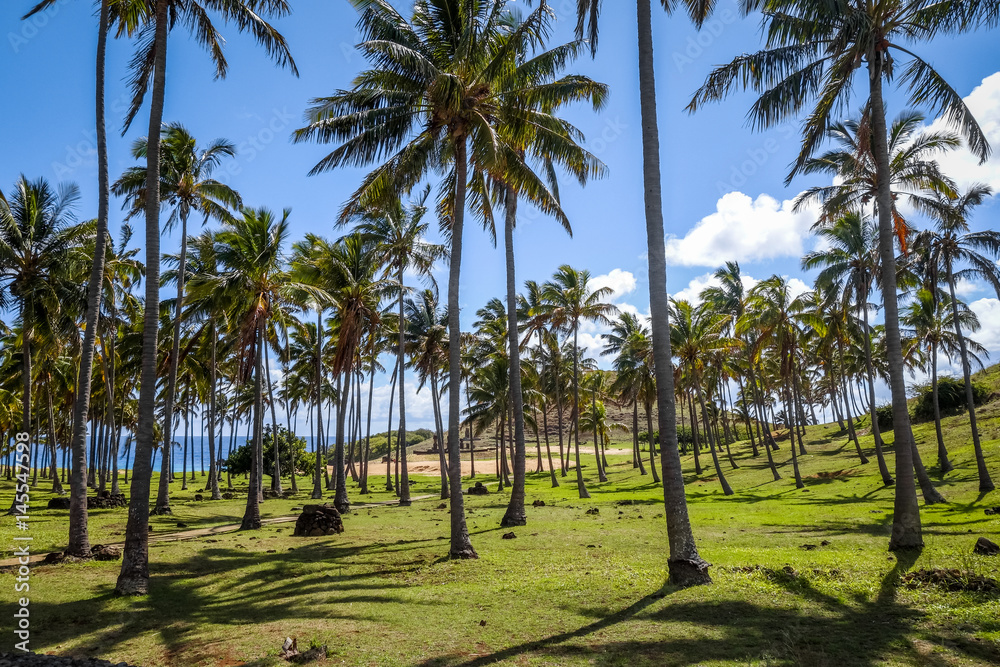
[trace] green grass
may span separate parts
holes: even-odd
[[[329,657],[313,664],[448,666],[459,665],[929,665],[1000,664],[1000,595],[897,586],[900,575],[918,568],[955,568],[997,578],[1000,561],[970,554],[977,535],[999,540],[1000,517],[986,516],[982,509],[1000,504],[1000,493],[979,498],[967,420],[953,415],[944,424],[955,470],[942,481],[937,477],[933,423],[913,428],[926,464],[950,504],[921,508],[926,548],[918,555],[897,557],[887,552],[894,490],[881,487],[869,434],[863,443],[873,462],[861,467],[837,426],[810,427],[801,464],[806,490],[794,489],[787,439],[776,454],[783,480],[772,482],[763,457],[752,459],[747,444],[734,445],[740,470],[723,469],[737,494],[723,497],[707,452],[700,457],[706,472],[696,479],[690,454],[684,460],[691,517],[702,555],[713,564],[711,586],[682,590],[666,587],[666,532],[659,488],[636,472],[625,457],[611,457],[608,483],[598,484],[592,455],[582,455],[592,500],[578,500],[572,473],[551,490],[548,474],[529,474],[527,500],[544,500],[545,507],[528,507],[529,523],[505,541],[498,526],[508,496],[467,497],[469,526],[479,561],[448,562],[448,509],[439,508],[437,476],[417,477],[413,495],[436,494],[409,507],[363,507],[346,516],[343,536],[294,539],[290,524],[151,546],[151,593],[143,598],[122,599],[112,593],[120,563],[92,563],[34,567],[31,584],[32,646],[38,651],[103,657],[143,665],[282,665],[278,652],[285,637],[296,637],[301,650],[313,642],[328,645]],[[152,517],[154,532],[237,523],[245,501],[197,502],[173,485],[173,517]],[[66,512],[38,510],[31,516],[35,552],[58,548],[65,540]],[[1000,402],[982,407],[981,428],[991,473],[1000,481]],[[121,541],[127,514],[123,509],[91,512],[92,543]],[[307,490],[294,499],[266,501],[263,516],[282,516],[309,501]],[[372,496],[351,499],[378,502],[392,498],[376,480]],[[35,507],[49,496],[39,488],[33,492]],[[494,479],[479,475],[495,491]]]

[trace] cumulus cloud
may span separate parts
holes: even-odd
[[[707,288],[721,285],[712,273],[707,273],[693,278],[685,288],[672,295],[675,300],[685,300],[697,306],[702,301],[700,295]],[[792,299],[812,289],[804,282],[797,278],[790,278],[787,275],[783,277],[788,281]],[[761,281],[756,278],[746,274],[741,275],[745,290],[750,290]]]
[[[989,351],[991,358],[995,359],[1000,353],[1000,300],[993,298],[983,298],[975,301],[970,304],[971,309],[975,312],[980,321],[981,329],[972,336]]]
[[[809,228],[816,219],[816,212],[808,209],[793,214],[793,200],[779,201],[767,194],[761,194],[755,199],[741,192],[730,192],[717,201],[715,212],[703,218],[682,238],[672,237],[666,240],[667,263],[688,266],[716,266],[727,260],[746,261],[764,260],[787,256],[802,256],[803,243],[809,232]]]
[[[972,183],[982,182],[991,185],[995,191],[1000,190],[1000,158],[997,157],[996,148],[1000,143],[1000,72],[996,72],[983,80],[964,100],[979,123],[989,142],[994,148],[994,153],[987,163],[980,165],[978,159],[968,150],[964,148],[940,155],[937,159],[944,173],[955,179],[963,188]],[[939,118],[932,122],[928,129],[934,131],[941,131],[951,129],[945,118]]]
[[[633,273],[616,268],[608,273],[591,278],[590,283],[591,287],[595,290],[605,288],[609,288],[613,290],[613,294],[608,300],[614,302],[635,291],[637,284],[636,278]]]

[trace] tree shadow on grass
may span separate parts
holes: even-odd
[[[418,602],[399,594],[408,587],[404,579],[431,562],[420,558],[399,562],[364,558],[371,546],[341,546],[316,542],[278,553],[251,552],[229,548],[209,548],[181,560],[151,563],[150,594],[134,598],[121,598],[114,593],[112,582],[99,586],[95,596],[82,600],[55,604],[32,600],[32,620],[37,622],[40,637],[47,646],[71,645],[73,655],[113,655],[126,643],[154,633],[173,664],[197,664],[201,648],[187,634],[208,625],[232,627],[237,633],[257,625],[285,622],[292,626],[313,621],[379,622],[378,618],[363,613],[351,604],[398,604],[412,610],[414,606],[444,604],[440,602]],[[345,573],[345,568],[364,567],[364,572]],[[79,643],[80,635],[89,635],[86,644]],[[60,576],[73,576],[69,570],[62,570]]]
[[[934,667],[953,664],[934,652],[942,644],[965,659],[991,665],[1000,660],[1000,648],[939,634],[923,635],[918,627],[924,613],[898,602],[896,592],[900,577],[915,564],[919,552],[900,552],[895,566],[883,577],[877,596],[845,601],[818,589],[809,578],[784,570],[759,569],[742,576],[765,579],[780,590],[771,604],[755,604],[742,599],[674,600],[669,596],[662,605],[655,605],[663,593],[644,597],[616,613],[603,608],[575,610],[580,615],[594,617],[593,621],[577,629],[502,649],[487,655],[450,655],[419,662],[420,667],[482,667],[506,660],[518,664],[534,659],[543,663],[571,660],[605,667],[687,665],[726,661],[742,664],[805,665],[812,667],[873,667],[891,660]],[[623,636],[638,638],[619,642]]]

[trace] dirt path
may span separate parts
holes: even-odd
[[[168,533],[151,533],[148,538],[149,543],[170,542],[187,540],[239,531],[241,524],[237,523]],[[297,520],[298,515],[262,519],[262,526],[293,522]],[[351,504],[352,508],[361,509],[368,507],[397,505],[398,501],[378,502],[366,503],[360,502]],[[18,558],[0,560],[0,568],[14,566],[21,564]],[[40,553],[30,555],[29,563],[35,563],[44,559],[48,553]],[[411,498],[412,502],[437,497],[431,494]],[[115,542],[105,546],[124,547],[124,542]]]

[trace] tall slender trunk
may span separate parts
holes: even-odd
[[[647,425],[647,443],[649,448],[650,460],[650,469],[652,474],[653,480],[655,484],[660,484],[660,479],[655,458],[655,440],[653,428],[652,413],[652,402],[648,399],[644,404],[645,413]]]
[[[447,464],[445,454],[445,444],[443,428],[443,421],[441,415],[440,396],[438,391],[437,374],[436,369],[432,369],[430,374],[431,376],[431,387],[433,407],[433,411],[438,444],[439,466],[441,469],[441,499],[445,500],[449,498],[449,488],[447,472]]]
[[[701,379],[696,371],[694,374],[695,388],[695,392],[698,396],[703,417],[705,421],[705,429],[710,451],[712,455],[713,464],[723,490],[724,494],[727,496],[735,494],[725,477],[719,462],[716,443],[713,431],[708,422],[708,414],[704,394],[701,387]]]
[[[407,442],[406,437],[405,392],[405,328],[406,324],[403,301],[404,287],[404,263],[400,261],[397,268],[400,291],[398,301],[399,317],[398,321],[399,325],[397,352],[398,375],[399,411],[399,433],[397,437],[397,445],[401,451],[396,460],[400,475],[397,480],[397,490],[400,506],[409,506],[411,502],[406,451]],[[459,494],[461,497],[461,479],[458,483]],[[456,211],[456,227],[459,215]],[[455,406],[454,411],[457,417],[458,410]],[[458,289],[456,276],[455,291]],[[456,302],[456,316],[458,307]]]
[[[560,486],[558,480],[553,464],[552,455],[549,438],[547,416],[548,408],[547,404],[543,403],[541,413],[542,411],[543,428],[545,439],[545,444],[551,481],[552,483],[552,488],[556,488]]]
[[[50,453],[50,466],[49,475],[53,483],[52,492],[62,496],[65,493],[59,478],[57,463],[57,457],[54,410],[51,388],[51,378],[47,378],[46,384],[46,388],[48,427],[48,449]]]
[[[694,458],[696,476],[702,474],[702,468],[700,462],[700,444],[698,436],[698,421],[695,409],[693,396],[689,394],[688,397],[689,412],[692,429],[692,447]]]
[[[768,465],[773,477],[773,481],[779,481],[781,477],[777,470],[773,457],[771,443],[773,439],[770,434],[769,427],[766,420],[766,414],[762,405],[763,401],[762,393],[758,385],[755,370],[751,361],[748,371],[748,379],[751,389],[751,400],[754,408],[757,414],[757,423],[759,428],[763,424],[763,429],[760,435],[761,443],[767,455]]]
[[[971,369],[966,340],[961,329],[960,318],[955,290],[955,281],[952,264],[950,259],[947,264],[947,275],[950,294],[955,331],[959,341],[967,406],[977,466],[980,493],[986,493],[994,490],[995,486],[989,474],[986,464],[978,430],[971,377]]]
[[[168,372],[166,392],[164,398],[164,415],[163,430],[165,446],[161,464],[161,473],[156,504],[153,513],[158,515],[171,514],[169,499],[169,483],[172,476],[172,465],[173,417],[180,349],[180,337],[186,268],[187,236],[187,223],[188,213],[186,207],[182,206],[180,214],[181,224],[181,247],[177,277],[177,294],[173,324],[171,353]]]
[[[455,138],[456,188],[452,230],[448,293],[449,373],[449,421],[448,432],[449,474],[451,486],[451,506],[450,521],[451,529],[450,558],[478,558],[469,536],[464,509],[464,499],[462,487],[460,451],[460,406],[461,360],[460,302],[459,296],[463,230],[466,202],[467,168],[467,139],[463,133]]]
[[[568,457],[564,458],[563,425],[563,411],[559,383],[558,368],[554,363],[554,391],[556,400],[557,416],[557,423],[559,446],[559,455],[561,467],[561,476],[567,477],[567,463]]]
[[[271,487],[273,492],[279,495],[283,493],[281,482],[281,477],[279,436],[276,415],[276,405],[273,392],[273,386],[270,374],[269,353],[266,345],[266,341],[262,342],[264,348],[264,363],[265,379],[267,386],[269,404],[272,421],[272,440],[274,447],[274,458],[272,470],[273,474]],[[294,434],[289,433],[291,438]]]
[[[598,473],[600,482],[606,482],[607,478],[604,469],[602,459],[603,453],[600,444],[597,420],[596,403],[596,388],[592,392],[592,408],[594,420],[593,429],[595,455]]]
[[[188,419],[189,415],[187,403],[189,399],[187,395],[189,390],[185,390],[185,394],[182,400],[183,406],[182,405],[184,423],[183,430],[182,463],[182,490],[187,490],[188,438]]]
[[[687,509],[683,477],[677,443],[673,374],[671,358],[668,300],[660,170],[660,146],[657,123],[651,11],[650,0],[637,0],[640,101],[642,125],[643,171],[648,257],[652,342],[657,389],[658,421],[661,444],[660,450],[663,473],[663,494],[669,546],[668,568],[670,581],[676,585],[684,586],[710,583],[709,564],[700,557],[693,534]]]
[[[868,395],[872,433],[874,437],[874,442],[879,470],[885,485],[891,485],[893,481],[887,467],[883,451],[883,443],[878,424],[876,405],[874,378],[874,370],[871,347],[871,332],[867,304],[868,296],[859,294],[859,309],[863,312],[864,340],[864,346],[867,376]]]
[[[142,356],[138,410],[138,421],[135,460],[121,571],[116,583],[116,591],[120,594],[145,594],[148,589],[148,508],[154,435],[157,367],[160,266],[159,189],[160,163],[160,138],[164,101],[167,47],[168,0],[156,0],[155,11],[154,38],[155,57],[148,133],[145,216],[146,223],[145,238],[146,261]]]
[[[336,485],[334,504],[337,510],[343,514],[350,511],[350,503],[347,495],[345,463],[345,425],[349,403],[348,397],[351,392],[352,372],[349,367],[342,373],[341,385],[336,434],[335,455],[334,453]]]
[[[641,451],[638,439],[638,399],[633,399],[633,437],[636,461],[641,475],[647,474],[643,463]]]
[[[249,486],[246,507],[240,530],[253,530],[260,529],[262,525],[261,521],[259,495],[261,491],[260,486],[260,470],[262,463],[263,423],[264,416],[263,397],[263,367],[264,321],[258,323],[255,356],[254,391],[253,439]]]
[[[846,379],[846,365],[844,359],[843,340],[838,337],[838,351],[841,383],[844,400],[844,404],[845,418],[849,435],[849,439],[854,442],[858,456],[862,465],[867,464],[869,461],[862,450],[855,430],[853,417],[851,411],[848,396],[848,387]],[[883,477],[883,483],[887,485],[892,483],[892,478],[886,479],[887,472]]]
[[[215,443],[215,425],[218,419],[216,398],[217,388],[217,339],[215,321],[209,323],[210,351],[209,388],[210,395],[209,400],[209,449],[210,465],[208,485],[210,489],[212,500],[221,500],[221,493],[219,487]]]
[[[360,493],[364,495],[369,494],[368,485],[368,475],[370,456],[370,441],[373,401],[374,379],[377,358],[375,354],[375,331],[370,332],[370,350],[371,368],[369,382],[369,386],[367,408],[367,418],[364,451],[362,465],[361,486]]]
[[[938,345],[936,341],[931,345],[931,360],[930,360],[932,383],[932,398],[935,423],[935,427],[938,449],[938,460],[941,476],[954,469],[948,457],[948,452],[944,442],[942,430],[938,393],[937,354]]]
[[[579,362],[578,333],[579,323],[574,321],[573,332],[573,371],[574,375],[573,382],[573,417],[574,433],[573,431],[576,473],[579,498],[591,498],[584,482],[580,457],[579,444],[580,403],[579,390]]]
[[[525,494],[526,461],[522,389],[521,380],[518,329],[514,241],[513,235],[517,209],[517,195],[513,187],[508,185],[506,189],[505,214],[505,251],[508,333],[509,382],[514,424],[513,438],[514,442],[513,481],[510,499],[500,525],[505,527],[526,525]]]
[[[317,328],[315,382],[315,405],[316,417],[315,421],[316,433],[316,439],[314,444],[315,456],[314,487],[311,495],[311,499],[321,499],[323,495],[322,480],[323,460],[322,435],[323,429],[322,406],[322,308],[317,308]]]
[[[87,311],[74,405],[72,439],[70,445],[72,456],[72,471],[70,477],[69,540],[66,553],[78,557],[90,557],[87,506],[86,420],[89,410],[94,356],[103,280],[109,212],[109,179],[105,111],[105,89],[106,51],[110,0],[102,0],[100,8],[96,71],[96,102],[99,197],[94,259],[88,284]]]
[[[889,371],[893,410],[896,482],[892,533],[889,546],[890,550],[923,547],[919,505],[916,494],[912,454],[914,448],[906,399],[904,369],[898,312],[895,250],[892,217],[892,199],[885,113],[882,95],[882,61],[877,51],[869,54],[870,98],[872,129],[872,147],[876,164],[877,199],[879,232],[879,252],[881,264],[887,358]]]
[[[470,456],[470,469],[471,471],[470,478],[474,479],[476,475],[475,468],[475,436],[471,422],[469,420],[467,430],[469,436]],[[471,398],[468,378],[465,384],[467,408],[467,411],[471,411]],[[550,467],[551,465],[551,453],[550,455]]]
[[[788,386],[787,377],[782,391],[785,408],[785,425],[789,435],[789,445],[792,455],[793,471],[796,487],[800,489],[805,487],[801,477],[798,461],[798,452],[795,445],[795,435],[794,424],[792,419],[793,409],[793,400],[791,396],[791,390]]]
[[[390,394],[390,401],[388,413],[388,420],[386,436],[387,444],[386,491],[394,491],[392,475],[392,462],[394,457],[394,453],[392,447],[392,425],[393,404],[396,394],[396,386],[399,370],[399,361],[397,357],[396,364],[392,376]]]

